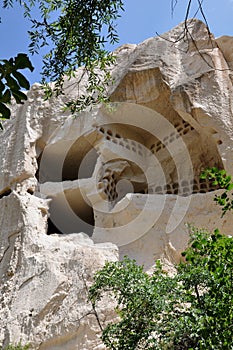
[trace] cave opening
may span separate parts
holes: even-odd
[[[93,233],[95,221],[93,208],[84,196],[79,188],[76,189],[65,191],[65,193],[60,193],[55,196],[51,201],[49,209],[50,217],[48,221],[48,234],[55,233],[64,233],[62,234],[77,233],[83,232],[91,237]]]
[[[57,233],[68,233],[83,232],[92,237],[95,223],[93,207],[81,189],[82,185],[78,180],[91,179],[97,169],[97,164],[102,164],[98,179],[100,187],[106,195],[107,201],[111,203],[112,207],[129,193],[154,194],[172,194],[184,196],[199,193],[204,193],[216,190],[211,182],[200,180],[201,171],[209,167],[216,166],[221,170],[223,166],[222,161],[217,149],[217,145],[212,136],[196,129],[185,120],[173,120],[175,131],[159,140],[147,131],[140,128],[121,124],[110,124],[99,127],[87,134],[69,142],[61,140],[56,143],[47,146],[39,155],[37,176],[39,183],[68,183],[66,190],[47,197],[52,199],[50,207],[50,218],[48,222],[48,234]],[[190,178],[180,177],[173,157],[177,157],[182,172],[183,164],[181,150],[172,147],[178,138],[183,138],[183,143],[188,151],[191,159],[193,174]],[[155,155],[162,169],[165,179],[165,183],[155,174],[155,181],[149,184],[143,171],[139,165],[146,161],[151,168],[151,159]],[[114,160],[108,161],[114,155]],[[75,183],[69,185],[69,181]],[[158,171],[155,166],[154,172]]]

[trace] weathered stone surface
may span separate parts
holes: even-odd
[[[67,101],[85,90],[85,75],[78,89],[74,88],[83,71],[78,70],[76,78],[66,82],[66,95],[44,102],[40,87],[37,83],[28,93],[28,100],[22,107],[13,106],[13,119],[5,123],[0,150],[2,176],[0,178],[0,224],[0,277],[1,281],[0,308],[0,344],[6,345],[10,342],[31,342],[33,349],[48,350],[99,350],[104,348],[99,338],[100,330],[91,306],[87,299],[87,289],[91,282],[93,274],[105,261],[128,255],[150,270],[156,258],[163,259],[172,272],[172,263],[177,262],[188,241],[187,223],[212,230],[217,227],[226,234],[231,233],[233,217],[227,216],[221,219],[221,211],[213,202],[213,195],[217,189],[209,181],[200,181],[200,172],[208,167],[215,166],[232,173],[233,124],[232,120],[232,53],[230,47],[232,37],[210,38],[206,28],[202,22],[195,20],[188,22],[190,37],[176,41],[184,29],[183,23],[161,37],[151,38],[138,45],[124,45],[116,51],[117,61],[111,70],[115,83],[108,87],[111,105],[100,107],[93,111],[83,113],[76,119],[64,112],[61,107]],[[102,324],[114,317],[112,301],[104,301],[98,311]]]
[[[0,314],[1,324],[0,339],[4,346],[10,341],[17,342],[21,339],[23,343],[30,342],[34,349],[100,349],[98,337],[100,330],[91,305],[88,301],[87,292],[93,273],[107,260],[117,259],[117,249],[111,243],[99,244],[94,245],[93,241],[86,235],[82,233],[75,233],[68,235],[46,235],[46,227],[44,218],[47,214],[48,207],[47,201],[35,197],[28,194],[21,196],[13,192],[11,195],[2,199],[4,208],[1,235],[1,268],[0,272],[1,284],[1,305]],[[102,323],[111,314],[110,305],[105,304],[104,308],[105,314],[99,311],[99,316]]]

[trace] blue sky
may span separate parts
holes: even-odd
[[[155,36],[157,32],[161,34],[167,31],[182,21],[183,21],[188,0],[178,0],[178,2],[173,17],[171,15],[171,0],[125,0],[125,10],[118,22],[118,30],[120,41],[118,46],[124,43],[138,43],[151,36]],[[30,23],[24,19],[22,10],[17,4],[13,9],[1,10],[0,36],[1,48],[0,58],[7,58],[14,56],[19,52],[28,52],[27,47],[29,43],[27,32],[30,28]],[[212,33],[217,37],[223,35],[233,35],[233,0],[203,0],[203,5],[208,22]],[[27,76],[31,83],[40,80],[40,72],[42,64],[42,60],[41,55],[30,57],[36,70],[32,73],[28,72]],[[193,15],[197,7],[197,0],[193,0],[194,5],[190,15]]]

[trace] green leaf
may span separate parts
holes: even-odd
[[[0,102],[0,119],[9,119],[11,114],[10,110],[4,103]]]
[[[12,94],[15,99],[17,104],[20,104],[24,103],[21,101],[26,100],[27,100],[27,96],[22,92],[20,91],[16,91],[12,90]]]
[[[3,92],[5,88],[5,84],[0,80],[0,92]]]
[[[24,69],[26,68],[30,69],[31,73],[34,69],[34,67],[32,65],[30,60],[27,55],[23,53],[20,53],[16,56],[15,61],[15,66],[16,70],[20,69]]]
[[[200,179],[206,179],[207,177],[207,172],[203,172],[202,174],[201,172]]]
[[[12,73],[17,80],[19,84],[21,87],[26,89],[27,90],[31,89],[30,88],[30,84],[29,81],[19,72],[15,71]]]
[[[10,103],[11,99],[11,94],[10,89],[8,89],[4,92],[3,96],[0,97],[0,101],[4,103]]]
[[[228,184],[226,188],[228,191],[232,190],[233,188],[233,183],[229,184]]]
[[[12,90],[20,90],[20,86],[18,84],[16,80],[9,75],[8,74],[5,78],[7,82],[7,84],[11,91]]]

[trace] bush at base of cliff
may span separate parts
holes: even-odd
[[[1,350],[27,350],[31,347],[30,346],[29,344],[23,346],[21,343],[19,343],[15,345],[9,345],[3,349],[2,347]]]
[[[126,258],[121,262],[108,262],[95,276],[94,283],[90,290],[90,298],[94,308],[105,293],[109,293],[116,299],[117,305],[116,311],[120,317],[119,322],[111,323],[103,330],[102,337],[104,343],[109,349],[120,350],[158,349],[163,350],[173,349],[178,350],[204,350],[208,349],[219,350],[229,350],[233,349],[232,333],[233,329],[233,298],[232,294],[233,288],[233,238],[222,235],[216,230],[213,234],[193,228],[189,246],[183,254],[186,261],[181,263],[177,267],[177,272],[175,276],[171,277],[164,272],[161,263],[157,261],[153,274],[149,276],[143,271],[143,267],[137,265],[135,261]]]

